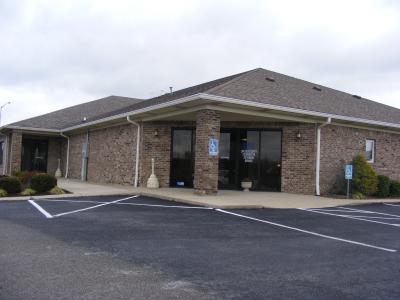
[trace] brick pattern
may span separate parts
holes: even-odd
[[[151,158],[155,158],[155,173],[159,181],[161,187],[169,187],[170,183],[171,138],[172,130],[173,127],[194,127],[196,123],[190,122],[147,122],[142,124],[140,158],[140,186],[146,187],[148,178],[151,174]],[[156,137],[154,133],[157,129],[158,134]]]
[[[20,171],[21,169],[22,149],[22,133],[18,131],[13,131],[11,135],[11,139],[10,150],[11,154],[10,159],[10,164],[11,172],[14,171]]]
[[[210,138],[220,139],[220,116],[218,112],[211,110],[202,110],[197,113],[196,128],[195,162],[194,187],[196,195],[212,195],[217,194],[218,188],[218,172],[219,156],[209,156],[208,149],[208,143]]]
[[[282,180],[281,191],[283,192],[305,194],[315,194],[315,179],[316,157],[316,125],[312,124],[294,124],[292,125],[283,126],[282,141]],[[300,132],[301,136],[300,138],[296,137],[298,132]]]
[[[78,134],[72,135],[70,137],[70,145],[69,166],[68,177],[74,179],[80,179],[81,177],[82,155],[82,146],[83,144],[86,140],[86,133],[82,133]]]
[[[353,157],[358,154],[365,154],[365,143],[366,139],[372,139],[376,141],[375,146],[375,161],[372,165],[378,174],[386,175],[393,179],[400,180],[400,135],[388,133],[347,127],[329,125],[321,129],[321,168],[320,179],[321,193],[325,194],[335,192],[343,189],[344,179],[344,166],[352,161]]]
[[[89,139],[88,181],[107,183],[133,184],[134,180],[136,153],[136,143],[137,127],[131,123],[126,125],[123,125],[111,127],[90,132]]]

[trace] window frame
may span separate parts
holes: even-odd
[[[376,155],[375,156],[376,148],[376,140],[374,139],[366,139],[365,142],[365,153],[369,152],[367,150],[367,148],[368,142],[372,142],[372,147],[371,152],[372,150],[372,155],[371,159],[369,159],[366,157],[367,158],[367,162],[370,163],[375,163],[375,159]]]

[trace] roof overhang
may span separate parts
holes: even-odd
[[[150,106],[124,113],[100,119],[69,127],[62,130],[51,129],[33,128],[6,126],[6,128],[24,130],[29,130],[51,134],[69,133],[125,123],[128,116],[134,120],[139,122],[177,120],[181,121],[190,120],[195,120],[196,112],[203,109],[213,109],[221,112],[221,117],[222,121],[238,121],[243,120],[260,121],[299,122],[320,124],[331,118],[332,124],[346,126],[384,131],[400,134],[400,124],[358,118],[325,113],[281,106],[247,100],[224,97],[202,93],[197,94]]]

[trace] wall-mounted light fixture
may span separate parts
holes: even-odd
[[[301,138],[301,133],[299,130],[296,135],[296,138],[299,139]]]
[[[154,136],[157,137],[159,136],[159,132],[158,129],[155,129],[154,132]]]

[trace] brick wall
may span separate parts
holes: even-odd
[[[13,131],[11,135],[10,154],[9,159],[10,157],[10,162],[11,172],[14,171],[18,171],[21,169],[22,149],[22,133],[18,131]]]
[[[194,184],[195,194],[201,195],[216,194],[218,190],[218,174],[219,156],[210,156],[208,147],[209,139],[212,138],[220,140],[220,116],[218,112],[211,110],[202,110],[197,113],[196,130],[195,157]]]
[[[161,187],[169,187],[170,181],[170,170],[171,148],[171,131],[173,127],[194,127],[196,123],[190,122],[147,122],[142,124],[140,158],[140,186],[147,186],[147,181],[151,173],[151,158],[155,158],[155,173],[159,181]],[[158,133],[158,137],[154,134],[157,129]]]
[[[321,193],[325,194],[343,189],[344,165],[351,162],[355,155],[365,153],[365,143],[366,139],[371,139],[375,140],[375,161],[372,165],[378,174],[386,175],[396,180],[400,180],[400,135],[382,132],[338,126],[329,125],[321,129],[321,171],[320,175]]]
[[[82,133],[78,134],[72,135],[70,137],[70,145],[69,166],[68,177],[74,179],[80,179],[81,177],[82,154],[82,146],[83,144],[86,140],[86,133]]]
[[[110,183],[133,184],[134,180],[135,168],[136,142],[137,128],[134,124],[128,124],[112,127],[111,127],[90,132],[89,139],[88,181]]]

